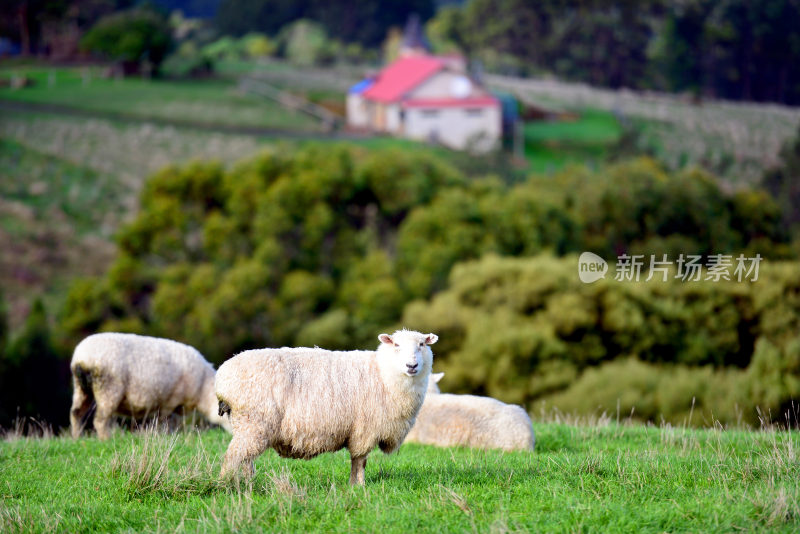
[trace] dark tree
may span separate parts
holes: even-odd
[[[2,406],[0,410],[0,426],[8,426],[16,416],[34,418],[39,421],[49,423],[55,428],[67,424],[70,401],[70,386],[68,362],[60,357],[54,346],[46,312],[43,304],[40,300],[36,300],[27,319],[20,332],[10,343],[2,359]]]
[[[223,0],[220,4],[216,19],[216,25],[221,34],[240,36],[250,32],[259,32],[274,35],[285,25],[304,16],[307,10],[307,2],[296,2],[289,0]]]
[[[674,4],[667,10],[659,40],[659,46],[654,58],[655,64],[665,88],[672,91],[692,91],[699,94],[702,90],[707,78],[706,74],[710,57],[706,38],[704,33],[706,20],[714,3],[709,0],[691,0],[681,4]]]
[[[370,46],[375,46],[382,42],[388,29],[393,26],[402,27],[410,14],[415,13],[424,21],[433,16],[434,6],[433,0],[369,0],[365,1],[349,0],[304,0],[300,1],[282,0],[223,0],[220,5],[216,20],[218,29],[224,34],[242,35],[254,31],[275,35],[282,27],[300,18],[312,19],[322,24],[330,36],[344,42],[357,42]]]
[[[787,226],[794,226],[800,224],[800,128],[797,137],[785,143],[780,153],[782,164],[775,168],[769,170],[765,173],[762,184],[773,196],[781,209],[784,222]]]
[[[135,8],[135,9],[119,12],[100,19],[82,39],[82,46],[89,50],[103,55],[109,59],[119,62],[127,73],[138,72],[138,67],[147,60],[156,72],[172,46],[172,37],[168,23],[163,15],[152,10]]]
[[[800,0],[766,0],[758,2],[743,0],[724,0],[716,3],[706,22],[705,32],[711,52],[710,74],[712,86],[717,94],[726,98],[794,103],[800,102],[800,76],[797,72],[797,59],[800,55]]]

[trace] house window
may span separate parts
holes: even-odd
[[[439,110],[435,109],[422,109],[421,112],[422,117],[429,118],[434,118],[438,117],[439,113]]]
[[[468,108],[464,111],[468,117],[482,117],[483,115],[483,109],[479,108]]]

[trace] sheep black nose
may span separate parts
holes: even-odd
[[[418,364],[416,363],[414,364],[406,364],[407,367],[409,371],[416,371],[418,367]]]

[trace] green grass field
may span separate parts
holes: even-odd
[[[111,240],[121,222],[132,217],[137,208],[139,191],[147,176],[170,164],[181,164],[194,159],[215,159],[227,164],[252,155],[270,144],[256,137],[177,128],[146,123],[118,121],[43,113],[0,110],[0,251],[0,285],[9,308],[9,319],[13,329],[20,325],[33,298],[43,296],[52,312],[58,309],[68,283],[76,276],[97,275],[105,271],[114,252]]]
[[[0,196],[7,202],[13,202],[29,207],[33,218],[40,220],[50,216],[65,220],[80,234],[105,232],[108,236],[118,223],[114,219],[104,226],[103,218],[119,216],[124,207],[121,200],[126,194],[124,185],[110,177],[50,155],[46,155],[13,141],[0,138],[0,167],[4,169],[4,179],[0,184]],[[96,204],[104,203],[106,213],[97,212]],[[0,228],[6,228],[7,219],[0,217]]]
[[[529,122],[524,126],[525,155],[532,171],[539,173],[555,171],[570,163],[583,164],[601,164],[607,157],[622,135],[622,128],[613,114],[609,112],[589,109],[582,112],[576,121],[537,121]]]
[[[25,76],[33,81],[33,86],[17,89],[0,86],[0,99],[39,104],[54,104],[89,111],[111,113],[137,118],[188,121],[232,127],[262,127],[304,132],[317,130],[319,123],[311,117],[288,109],[272,101],[238,93],[235,82],[229,80],[176,81],[127,78],[122,80],[103,78],[99,68],[72,68],[18,67],[0,69],[0,79],[7,80],[14,76]]]
[[[589,108],[615,113],[626,118],[635,136],[633,140],[636,149],[652,153],[670,169],[680,169],[687,165],[698,165],[712,172],[729,187],[758,184],[765,169],[780,163],[779,152],[783,143],[797,136],[800,108],[757,103],[730,102],[721,100],[704,99],[700,101],[683,96],[624,90],[617,91],[549,79],[528,79],[486,75],[486,81],[490,87],[516,94],[528,100],[559,109],[579,110]]]
[[[364,488],[348,487],[349,459],[345,451],[322,455],[310,461],[284,460],[270,450],[258,459],[253,482],[238,487],[217,482],[216,476],[229,436],[220,430],[166,434],[119,432],[105,444],[93,438],[10,439],[0,444],[0,532],[104,531],[167,532],[467,532],[572,532],[755,531],[796,532],[800,526],[800,433],[780,431],[751,432],[648,427],[602,421],[586,426],[536,422],[537,451],[511,453],[405,445],[395,455],[371,454]]]

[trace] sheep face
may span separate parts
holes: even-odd
[[[430,372],[433,356],[429,345],[435,344],[439,337],[434,334],[422,334],[418,332],[403,330],[390,335],[382,333],[379,337],[381,344],[379,351],[385,355],[392,368],[408,377],[425,376]]]

